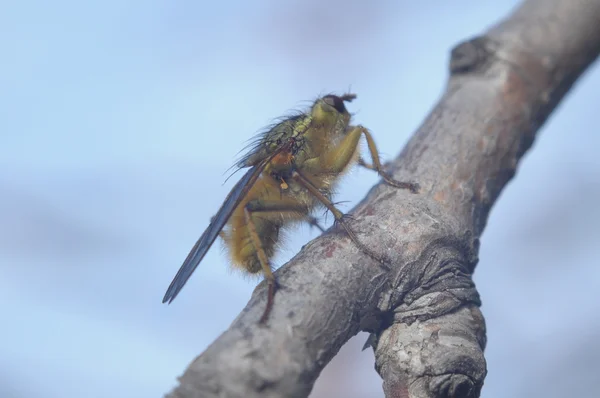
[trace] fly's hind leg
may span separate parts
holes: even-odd
[[[333,214],[336,224],[341,225],[350,238],[359,249],[380,263],[387,270],[389,261],[385,257],[374,252],[360,241],[348,224],[347,220],[353,218],[349,215],[346,215],[336,208],[332,201],[317,188],[305,177],[299,172],[295,170],[292,175],[295,180],[306,189],[328,209]]]
[[[256,226],[252,218],[252,213],[247,204],[244,210],[244,214],[250,237],[250,239],[255,250],[263,271],[264,276],[267,281],[268,287],[268,296],[267,305],[264,312],[259,321],[260,324],[265,323],[272,308],[274,296],[276,288],[276,282],[270,266],[268,258],[266,254],[259,236],[256,229]]]
[[[258,259],[261,265],[268,287],[268,295],[266,307],[259,321],[260,324],[264,324],[268,318],[273,306],[275,293],[279,286],[273,273],[270,264],[259,235],[253,217],[254,214],[267,214],[271,213],[280,215],[291,214],[299,215],[305,218],[309,223],[313,224],[323,231],[322,227],[318,223],[316,218],[309,216],[309,210],[305,206],[297,205],[279,201],[267,201],[255,200],[247,203],[244,209],[244,214],[250,237],[253,246],[256,251]]]

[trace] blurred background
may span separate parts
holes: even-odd
[[[171,389],[186,366],[226,328],[245,305],[257,282],[230,272],[225,255],[215,245],[178,299],[170,306],[160,304],[165,290],[187,253],[241,173],[223,185],[227,170],[252,134],[289,109],[304,106],[319,94],[352,90],[359,96],[349,107],[358,122],[371,128],[386,160],[396,155],[439,97],[446,82],[449,51],[457,43],[478,34],[508,14],[517,0],[486,2],[471,0],[404,2],[390,1],[226,1],[218,2],[134,0],[76,1],[21,0],[0,4],[0,317],[0,398],[159,397]],[[600,138],[597,125],[600,66],[593,66],[548,121],[493,210],[483,240],[475,277],[488,327],[488,370],[482,397],[593,397],[599,372],[600,252],[598,225],[600,221]],[[361,333],[347,344],[322,375],[310,397],[382,398],[381,381],[373,367],[373,352],[359,350],[367,336]],[[358,170],[348,177],[338,196],[350,209],[378,179],[373,173]],[[297,231],[275,263],[281,265],[317,234],[306,228]]]

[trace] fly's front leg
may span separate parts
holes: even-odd
[[[388,260],[370,249],[359,240],[354,232],[347,223],[348,215],[346,215],[336,208],[332,201],[328,198],[304,176],[298,171],[296,170],[291,174],[295,181],[306,189],[328,209],[334,216],[336,224],[341,225],[354,243],[359,249],[380,263],[387,268]]]
[[[377,168],[372,164],[367,163],[362,157],[359,157],[358,161],[358,165],[359,165],[370,170],[377,171]]]
[[[274,298],[278,285],[256,228],[256,225],[253,216],[259,214],[275,214],[279,215],[292,214],[299,215],[305,218],[310,224],[315,226],[324,231],[315,218],[310,216],[308,208],[300,205],[278,201],[262,200],[254,200],[247,203],[244,209],[244,213],[251,241],[263,270],[264,275],[268,285],[268,292],[267,305],[258,323],[264,324],[267,320],[274,304]]]
[[[333,173],[341,173],[352,161],[358,148],[360,137],[364,135],[368,145],[369,151],[374,164],[368,164],[363,160],[359,160],[359,164],[365,167],[375,171],[383,178],[386,183],[392,186],[403,189],[409,189],[412,193],[417,193],[419,188],[418,184],[411,182],[404,182],[395,180],[383,170],[374,140],[370,132],[364,126],[356,126],[351,128],[337,146],[325,154],[321,166]]]
[[[381,163],[376,145],[370,132],[364,126],[355,126],[349,134],[355,131],[358,131],[362,134],[364,134],[372,160],[372,164],[365,163],[364,159],[360,158],[358,164],[364,167],[377,172],[384,180],[388,184],[397,188],[404,189],[408,189],[413,193],[417,193],[419,189],[419,185],[414,182],[405,182],[396,180],[384,171]]]
[[[368,163],[360,156],[358,160],[358,165],[365,168],[370,170],[375,171],[382,177],[387,184],[399,188],[410,189],[413,193],[417,193],[415,189],[418,189],[418,184],[402,182],[395,180],[384,171],[383,170],[383,165],[380,166],[380,170],[379,168],[373,164]],[[409,186],[412,184],[414,186]]]

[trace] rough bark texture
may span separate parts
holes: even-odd
[[[414,195],[379,183],[353,211],[356,219],[352,224],[360,239],[377,252],[387,254],[391,268],[385,269],[359,251],[343,234],[332,231],[306,245],[298,255],[276,273],[281,286],[268,325],[257,325],[265,305],[266,291],[264,283],[257,288],[249,303],[226,332],[190,364],[169,398],[213,397],[307,397],[319,373],[348,339],[363,329],[373,333],[377,369],[382,377],[386,397],[478,397],[487,371],[483,351],[486,343],[484,319],[479,309],[480,299],[471,277],[476,264],[480,236],[493,203],[514,174],[520,158],[532,144],[536,132],[582,72],[600,53],[600,0],[527,0],[507,19],[481,36],[455,47],[450,64],[451,76],[446,92],[392,166],[395,178],[420,182],[421,194]]]

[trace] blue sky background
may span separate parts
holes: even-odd
[[[518,1],[483,2],[472,0],[404,2],[321,1],[226,1],[220,2],[129,0],[43,2],[22,0],[0,4],[0,314],[0,398],[159,397],[170,389],[189,362],[226,328],[248,300],[256,282],[230,273],[225,255],[215,246],[177,300],[170,306],[160,304],[165,288],[235,181],[224,183],[225,172],[247,139],[272,119],[324,92],[353,90],[359,97],[349,108],[357,113],[356,121],[371,128],[386,159],[395,156],[443,92],[449,51],[456,43],[477,34],[507,14]],[[484,234],[476,278],[488,327],[488,375],[482,397],[590,397],[599,370],[600,254],[598,225],[600,221],[600,141],[597,124],[600,66],[593,66],[549,120],[494,209]],[[381,397],[381,381],[373,368],[373,353],[359,350],[366,337],[363,333],[346,345],[318,382],[312,396]],[[355,171],[337,195],[350,209],[378,179],[367,171]],[[296,233],[276,262],[281,265],[316,234],[305,227]]]

